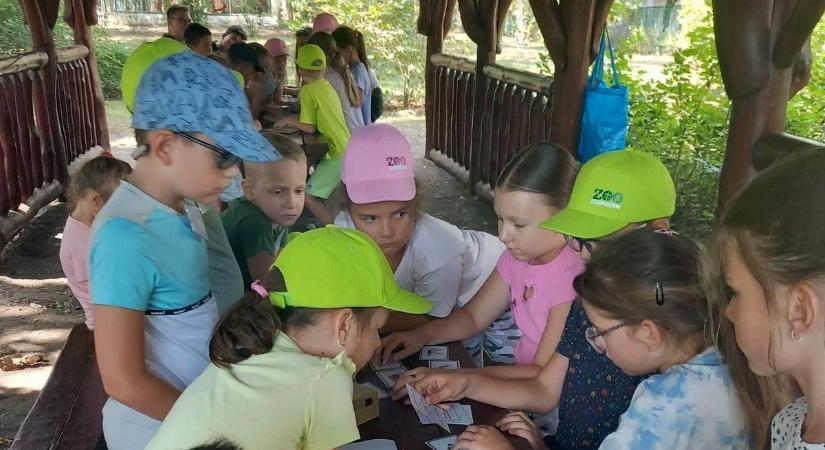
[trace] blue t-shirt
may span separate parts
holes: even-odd
[[[559,425],[557,434],[549,438],[548,445],[555,450],[598,448],[604,438],[617,428],[620,416],[626,411],[637,386],[645,377],[632,377],[625,374],[604,354],[597,353],[587,341],[585,335],[586,329],[591,326],[580,300],[573,301],[557,350],[558,353],[569,359],[569,365],[562,388],[559,405]]]
[[[607,449],[685,450],[692,449],[749,449],[749,436],[745,428],[744,418],[726,365],[721,363],[720,356],[713,346],[684,363],[674,366],[643,381],[637,388],[627,412],[622,416],[617,430],[605,438],[601,447]]]
[[[372,113],[371,103],[372,97],[372,83],[367,69],[363,62],[360,62],[350,67],[356,86],[363,91],[363,100],[361,106],[361,110],[364,122],[364,125],[369,125],[373,122],[371,121]]]

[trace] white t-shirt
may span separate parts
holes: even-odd
[[[434,305],[429,315],[437,317],[446,317],[453,309],[465,305],[477,292],[495,268],[498,260],[505,248],[498,238],[485,232],[466,230],[462,230],[443,220],[421,213],[418,218],[412,235],[406,247],[400,264],[394,274],[399,286],[430,300]],[[343,211],[335,218],[335,225],[344,228],[355,228],[348,211]]]
[[[807,402],[805,397],[802,397],[784,407],[773,419],[771,425],[771,446],[772,450],[825,450],[825,443],[814,444],[806,443],[802,440],[801,431],[807,412]]]
[[[345,120],[348,128],[351,132],[357,127],[364,126],[364,121],[360,107],[353,106],[347,94],[345,81],[339,73],[330,67],[325,74],[325,78],[332,86],[340,99]]]

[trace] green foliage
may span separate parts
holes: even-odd
[[[293,31],[310,25],[317,12],[325,11],[334,12],[340,23],[359,30],[365,37],[368,57],[382,85],[385,97],[406,107],[411,106],[414,101],[423,100],[424,60],[426,41],[424,37],[417,34],[415,28],[418,6],[418,2],[414,0],[386,0],[378,3],[366,0],[301,0],[290,2],[293,18],[286,23]]]
[[[657,155],[671,171],[677,190],[677,206],[673,221],[678,229],[696,238],[707,236],[713,226],[716,207],[718,176],[724,153],[727,134],[729,103],[724,93],[716,54],[710,7],[704,4],[704,12],[695,20],[684,20],[682,29],[686,46],[673,52],[673,62],[664,67],[660,75],[631,71],[630,57],[648,44],[638,29],[631,30],[626,41],[619,49],[621,69],[625,75],[623,79],[630,91],[630,125],[628,133],[628,146]]]
[[[787,132],[793,134],[825,142],[825,115],[823,115],[823,106],[825,106],[825,25],[821,21],[813,33],[811,40],[813,57],[812,72],[812,78],[809,84],[790,101],[788,111],[786,128]]]
[[[127,48],[122,44],[111,39],[103,29],[95,27],[93,33],[97,63],[101,81],[101,87],[103,92],[104,98],[108,100],[121,98],[120,83],[121,75],[123,66],[132,49]]]

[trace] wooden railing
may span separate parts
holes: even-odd
[[[532,143],[548,139],[550,131],[552,78],[507,68],[494,64],[482,67],[486,83],[479,83],[475,62],[465,59],[436,53],[431,59],[434,72],[434,92],[433,119],[427,121],[428,142],[432,142],[431,148],[426,149],[428,157],[460,178],[472,189],[484,197],[489,198],[489,186],[493,184],[505,163],[522,148]],[[485,90],[477,94],[476,88]]]
[[[45,71],[50,63],[48,55],[41,51],[0,59],[0,249],[32,218],[38,210],[59,196],[68,177],[67,167],[70,162],[102,141],[97,116],[106,112],[96,110],[93,100],[93,85],[87,62],[88,49],[83,46],[74,46],[56,51],[56,86],[47,86]]]

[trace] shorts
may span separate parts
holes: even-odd
[[[341,173],[342,159],[322,159],[316,166],[312,174],[309,178],[307,184],[307,193],[318,198],[327,199],[330,195],[337,187],[341,181]]]
[[[521,332],[513,321],[512,314],[512,310],[509,308],[498,318],[480,335],[465,341],[464,344],[477,367],[484,367],[483,363],[485,359],[492,362],[497,365],[504,364],[513,364],[515,361],[515,348],[521,336]]]

